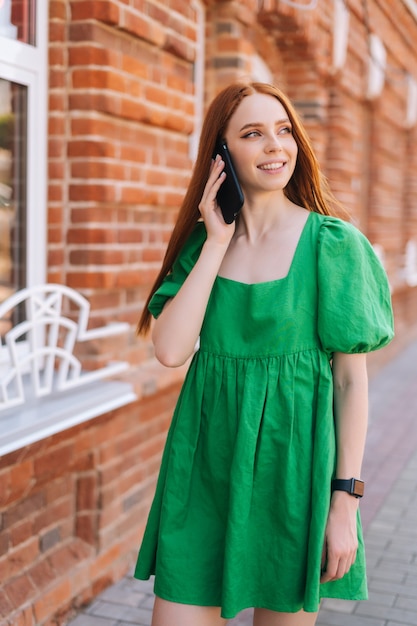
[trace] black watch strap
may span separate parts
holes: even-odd
[[[345,491],[351,495],[357,498],[363,497],[365,484],[362,480],[353,478],[349,479],[334,479],[332,482],[332,491]]]

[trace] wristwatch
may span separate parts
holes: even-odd
[[[363,497],[365,484],[362,480],[354,478],[349,479],[332,479],[332,491],[344,491],[357,498]]]

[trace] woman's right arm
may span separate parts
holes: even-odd
[[[207,238],[203,246],[198,260],[175,297],[168,301],[154,325],[152,336],[157,359],[164,365],[168,367],[176,367],[182,365],[192,354],[199,336],[206,309],[213,285],[235,229],[235,224],[226,225],[216,201],[217,192],[224,179],[223,169],[224,165],[218,156],[213,164],[199,207],[202,216],[204,220],[207,232]]]

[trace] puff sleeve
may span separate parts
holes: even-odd
[[[153,317],[157,318],[168,300],[176,295],[182,285],[198,259],[204,242],[207,236],[205,226],[203,222],[198,222],[191,235],[183,247],[178,257],[174,263],[172,270],[165,278],[162,284],[154,294],[149,303],[148,308]]]
[[[318,333],[323,349],[327,352],[364,353],[379,349],[388,344],[393,337],[393,316],[390,292],[387,276],[371,245],[365,236],[354,226],[336,218],[326,218],[321,225],[318,240]]]

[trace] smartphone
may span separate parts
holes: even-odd
[[[231,157],[224,139],[218,139],[213,157],[214,159],[218,153],[220,155],[225,164],[224,169],[226,176],[225,180],[221,185],[217,194],[216,200],[221,210],[224,220],[227,224],[231,224],[237,217],[244,203],[244,196],[235,171]]]

